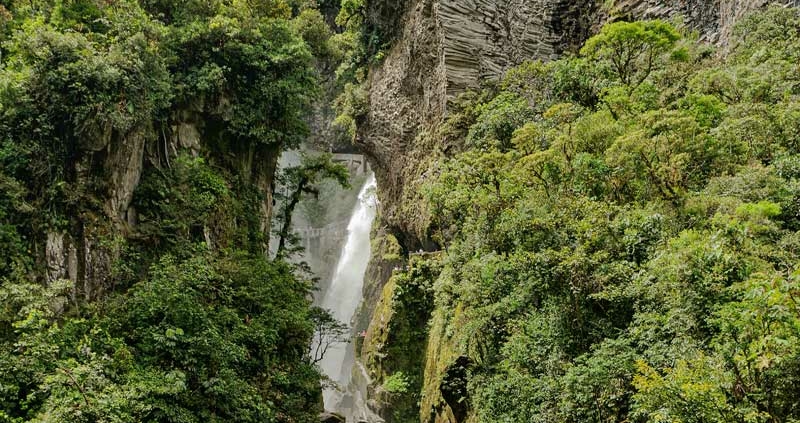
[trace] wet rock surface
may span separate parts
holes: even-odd
[[[345,423],[346,419],[339,414],[335,413],[326,412],[319,415],[319,423]]]

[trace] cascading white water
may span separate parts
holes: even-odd
[[[349,325],[362,298],[362,289],[366,270],[370,257],[370,232],[376,213],[377,201],[375,192],[376,182],[374,175],[370,175],[359,195],[358,202],[348,225],[347,239],[331,282],[321,301],[318,305],[330,311],[336,319]],[[354,362],[353,343],[346,344],[338,344],[331,346],[320,363],[320,367],[327,376],[345,390],[350,383]],[[347,393],[337,390],[329,389],[324,392],[324,402],[326,409],[341,412],[348,417],[348,422],[371,421],[367,415],[369,413],[360,398],[348,398]]]

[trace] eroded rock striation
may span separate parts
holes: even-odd
[[[593,0],[409,0],[398,2],[374,0],[370,7],[372,25],[379,28],[391,28],[392,46],[382,63],[371,69],[369,80],[369,111],[360,124],[357,141],[371,160],[377,176],[383,228],[397,238],[403,250],[410,253],[437,249],[419,188],[436,170],[438,159],[458,150],[461,146],[452,144],[452,140],[437,138],[433,129],[446,117],[452,100],[461,93],[501,76],[508,69],[528,59],[551,60],[576,49],[605,23],[616,20],[653,19],[675,19],[698,33],[702,41],[727,46],[734,24],[750,11],[772,4],[800,7],[800,0],[769,1],[765,0],[618,0],[613,2]],[[433,325],[427,348],[425,393],[420,414],[423,422],[460,422],[465,411],[449,405],[447,394],[440,387],[460,358],[435,340],[437,327]],[[389,277],[385,276],[383,281],[367,281],[372,288],[365,302],[369,304],[390,303],[390,294],[380,295],[380,289]],[[368,334],[378,333],[388,327],[376,310]],[[380,346],[363,351],[362,359],[366,363],[383,356]],[[399,22],[385,13],[387,9],[403,12]]]
[[[94,204],[73,210],[67,228],[46,233],[40,243],[44,254],[39,254],[44,270],[44,277],[48,283],[61,279],[68,279],[75,283],[74,298],[92,300],[100,298],[112,287],[114,262],[119,258],[121,245],[118,241],[133,234],[138,223],[138,214],[133,204],[134,192],[139,185],[146,168],[169,168],[179,154],[209,157],[256,186],[264,197],[261,203],[261,228],[267,234],[273,206],[272,196],[273,182],[279,152],[277,148],[244,148],[226,153],[218,150],[216,133],[205,127],[205,120],[196,113],[184,111],[175,114],[175,120],[167,127],[156,131],[149,123],[142,123],[126,134],[99,131],[92,137],[86,138],[68,172],[76,186],[90,187],[91,192],[84,193]]]
[[[403,204],[418,203],[409,191],[419,184],[429,170],[430,158],[447,152],[447,144],[422,135],[447,114],[448,102],[460,93],[500,76],[508,69],[528,59],[552,59],[575,49],[606,22],[623,19],[676,19],[700,33],[701,39],[720,44],[726,44],[734,23],[746,13],[770,3],[799,6],[800,0],[771,1],[767,0],[619,0],[615,2],[591,0],[409,0],[397,2],[375,0],[368,8],[372,25],[383,30],[379,32],[393,38],[392,46],[383,62],[370,71],[369,113],[363,120],[357,139],[377,169],[384,220],[408,249],[431,247],[423,211],[403,210]]]

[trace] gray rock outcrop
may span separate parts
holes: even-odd
[[[69,211],[68,227],[44,234],[38,244],[38,258],[44,270],[42,277],[49,283],[61,279],[71,280],[75,285],[72,295],[74,300],[92,300],[102,297],[114,284],[112,272],[115,260],[120,257],[121,240],[132,234],[137,224],[137,212],[133,206],[133,196],[147,166],[167,168],[179,154],[186,153],[195,156],[202,154],[212,155],[221,164],[255,185],[264,196],[261,206],[261,229],[267,233],[272,212],[272,188],[279,150],[274,147],[241,149],[227,155],[213,150],[213,134],[205,133],[201,118],[191,111],[176,113],[173,127],[157,131],[148,123],[137,124],[126,134],[97,130],[84,140],[67,172],[76,186],[87,187],[86,192],[78,193],[86,199],[82,205]],[[212,239],[206,239],[213,246]]]
[[[346,419],[342,416],[336,413],[325,412],[319,415],[319,423],[345,423]]]
[[[701,39],[723,45],[727,43],[735,22],[748,12],[771,3],[800,6],[800,0],[618,0],[613,2],[597,0],[374,0],[368,8],[370,25],[394,41],[383,62],[371,70],[369,80],[369,111],[360,125],[357,141],[370,159],[378,177],[384,222],[408,249],[415,250],[429,245],[423,211],[402,210],[403,204],[420,203],[409,190],[421,183],[429,169],[430,158],[442,152],[442,142],[421,135],[446,115],[449,100],[468,89],[477,87],[481,82],[499,77],[508,69],[528,59],[553,59],[576,49],[605,22],[622,19],[677,19],[701,34]]]
[[[457,95],[486,81],[498,78],[510,68],[528,59],[551,60],[576,49],[606,22],[617,20],[652,19],[675,19],[699,33],[702,40],[724,46],[728,43],[735,23],[749,12],[771,3],[800,7],[800,0],[769,1],[765,0],[408,0],[400,1],[376,0],[369,3],[370,25],[393,40],[383,62],[371,69],[369,77],[369,112],[360,120],[357,142],[369,158],[378,180],[382,230],[394,235],[405,251],[434,250],[429,221],[419,187],[436,172],[437,159],[460,147],[445,139],[436,139],[434,129],[448,113],[448,106]],[[423,421],[439,423],[454,421],[454,411],[448,406],[438,409],[422,406]],[[387,277],[374,274],[369,277],[384,279],[367,281],[366,304],[374,304]],[[379,258],[370,268],[379,269],[381,265]],[[403,11],[399,18],[388,11]],[[359,321],[370,320],[362,315]]]

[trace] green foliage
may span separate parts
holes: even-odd
[[[471,127],[467,139],[468,144],[473,147],[479,148],[491,146],[501,150],[508,149],[515,130],[527,119],[532,117],[527,103],[523,98],[510,94],[501,94],[485,105],[479,107],[477,111],[478,115],[477,120]]]
[[[635,397],[637,412],[645,421],[662,422],[671,422],[678,418],[682,421],[691,422],[714,422],[731,421],[733,417],[731,407],[727,404],[725,392],[727,381],[721,363],[716,363],[710,358],[698,353],[698,357],[687,360],[682,359],[677,362],[674,369],[667,370],[664,377],[641,361],[638,365],[638,374],[634,382],[638,391]],[[739,421],[752,422],[765,421],[763,416],[758,416],[756,412],[745,412],[744,419]]]
[[[176,395],[171,408],[190,410],[201,421],[258,421],[276,417],[276,411],[303,414],[302,405],[314,402],[314,370],[302,362],[313,329],[305,316],[308,311],[307,294],[311,287],[293,278],[287,267],[256,258],[238,257],[212,264],[200,256],[181,264],[175,264],[166,259],[154,270],[149,280],[134,287],[123,305],[122,333],[131,333],[130,345],[141,353],[143,362],[167,372],[180,372],[186,379],[183,395]]]
[[[332,42],[340,53],[339,67],[336,71],[336,85],[334,107],[337,115],[334,124],[347,132],[352,141],[355,137],[359,125],[367,114],[369,105],[367,77],[369,66],[383,60],[392,33],[398,29],[390,24],[382,24],[375,22],[376,16],[368,16],[371,5],[367,0],[342,0],[335,23],[344,30],[332,38]],[[404,5],[385,4],[379,7],[387,7],[394,10],[383,13],[395,19],[399,19]]]
[[[674,47],[675,43],[680,39],[680,35],[676,29],[666,22],[655,20],[656,21],[617,22],[604,26],[598,35],[587,41],[581,51],[583,55],[605,61],[620,82],[634,89],[644,82],[653,70],[658,65],[657,61]]]
[[[314,57],[318,59],[325,60],[337,59],[337,55],[340,54],[331,39],[333,35],[333,31],[325,21],[321,13],[315,9],[309,8],[300,12],[298,16],[293,19],[292,23],[296,30],[308,45]]]
[[[298,145],[307,135],[305,116],[318,91],[315,61],[337,61],[342,56],[320,14],[304,2],[277,0],[250,2],[149,0],[106,2],[90,0],[9,0],[0,5],[0,225],[0,422],[215,422],[307,422],[317,420],[320,377],[308,352],[316,320],[309,303],[311,283],[295,275],[296,267],[265,259],[267,205],[274,162],[282,150]],[[99,278],[106,291],[89,301],[80,294]],[[74,284],[50,279],[65,272],[78,281]],[[324,168],[338,179],[345,178],[338,169]],[[52,269],[53,263],[63,261],[65,269]]]
[[[225,215],[233,210],[234,197],[225,179],[209,167],[203,159],[180,156],[166,172],[155,172],[148,174],[137,190],[135,201],[137,208],[141,210],[139,230],[149,244],[157,246],[179,246],[203,241],[203,230],[211,230],[221,235],[226,228],[218,226],[228,223],[230,216]],[[224,241],[226,237],[219,236],[217,240]]]
[[[408,392],[409,388],[409,383],[407,377],[401,372],[397,372],[385,378],[383,385],[383,389],[390,393],[395,394],[403,394]]]
[[[408,267],[402,272],[395,272],[384,289],[382,298],[376,309],[371,327],[372,333],[368,334],[362,350],[362,356],[366,357],[366,365],[368,369],[378,375],[377,382],[382,384],[382,391],[388,393],[392,406],[392,416],[395,422],[413,422],[419,419],[418,404],[423,386],[426,342],[429,334],[427,323],[430,318],[434,300],[432,281],[440,271],[440,263],[437,256],[421,256],[412,256]]]
[[[251,20],[237,14],[245,12],[237,9],[233,16],[222,14],[212,17],[207,21],[196,21],[175,29],[170,40],[177,53],[175,68],[178,101],[190,107],[199,104],[205,105],[203,112],[208,125],[220,124],[225,128],[222,134],[237,141],[258,145],[263,144],[285,148],[296,147],[308,132],[303,119],[304,113],[314,95],[313,71],[309,65],[311,57],[306,44],[294,34],[285,20]],[[218,107],[221,101],[227,103],[225,107]],[[235,142],[229,142],[232,148],[236,148]]]
[[[349,327],[335,319],[328,311],[318,307],[312,307],[311,312],[310,319],[314,326],[314,338],[310,355],[311,360],[315,364],[323,360],[329,349],[334,345],[349,342],[350,338]]]
[[[3,67],[0,71],[0,158],[6,176],[19,182],[24,194],[17,197],[38,213],[32,213],[14,222],[29,231],[51,227],[60,228],[66,225],[66,210],[99,210],[96,197],[102,195],[106,182],[101,174],[86,175],[82,182],[71,165],[90,154],[107,148],[124,136],[151,136],[150,123],[154,116],[165,111],[171,100],[171,78],[167,70],[165,60],[156,46],[164,29],[149,20],[136,5],[123,2],[117,10],[107,10],[104,18],[107,28],[104,33],[87,33],[64,31],[41,19],[26,19],[5,45],[10,50],[3,57]]]
[[[744,20],[729,56],[717,58],[665,22],[622,22],[608,25],[582,49],[582,58],[566,58],[550,63],[530,62],[508,72],[498,90],[469,94],[439,130],[469,147],[439,164],[437,177],[424,187],[435,229],[446,248],[441,271],[434,280],[433,326],[438,339],[430,339],[422,415],[458,413],[465,402],[474,421],[778,422],[799,420],[797,401],[800,313],[796,306],[798,185],[795,109],[800,98],[792,65],[799,49],[797,9],[772,8]],[[455,389],[447,369],[467,361],[465,390]],[[460,401],[448,397],[453,392],[463,392]]]
[[[335,106],[339,114],[334,121],[334,124],[345,130],[353,140],[355,137],[359,122],[365,118],[368,112],[368,91],[361,85],[349,83],[345,85],[341,94],[337,97]]]
[[[331,180],[343,188],[350,188],[349,171],[343,164],[333,162],[331,154],[321,154],[312,156],[303,155],[301,165],[284,169],[278,180],[287,193],[276,195],[281,202],[278,216],[276,220],[277,226],[276,234],[279,238],[276,254],[279,258],[287,257],[298,250],[292,231],[292,217],[297,206],[303,197],[310,194],[316,196],[320,194],[321,183],[327,180]]]
[[[165,256],[146,277],[125,294],[112,298],[103,314],[91,310],[84,318],[57,319],[58,307],[63,307],[66,284],[58,284],[46,290],[25,284],[6,284],[1,291],[6,305],[1,322],[12,325],[18,338],[13,343],[4,341],[2,348],[4,374],[0,396],[7,421],[57,421],[61,422],[98,421],[288,421],[295,418],[310,422],[318,392],[318,376],[307,357],[307,347],[313,329],[307,316],[309,285],[293,276],[288,266],[241,254],[218,258],[200,250],[183,262]]]
[[[797,59],[798,53],[795,47],[800,37],[796,31],[785,29],[800,26],[800,15],[795,8],[787,8],[771,7],[762,12],[748,16],[739,23],[734,30],[736,38],[735,51],[734,57],[739,60],[748,62],[753,65],[759,62],[775,59],[786,60]]]

